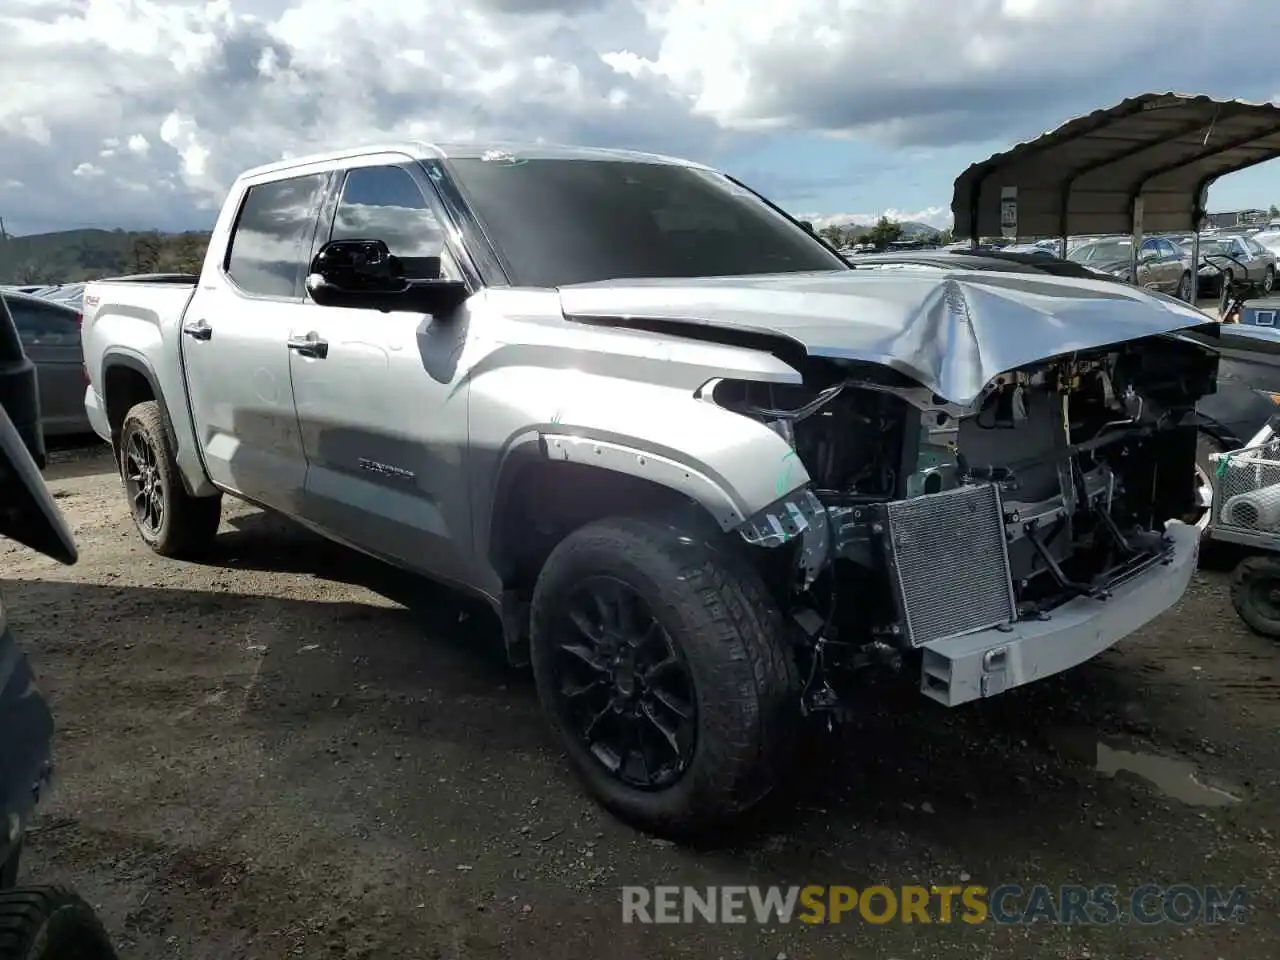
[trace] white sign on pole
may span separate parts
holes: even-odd
[[[1006,186],[1001,188],[1001,202],[1000,211],[1001,233],[1004,238],[1016,238],[1018,234],[1018,220],[1017,187]]]

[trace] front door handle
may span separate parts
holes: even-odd
[[[204,320],[200,320],[184,324],[183,329],[183,333],[199,341],[206,341],[210,340],[213,332],[212,327]]]
[[[323,359],[327,357],[328,349],[328,342],[313,332],[303,337],[290,338],[287,342],[287,347],[302,356],[318,359]]]

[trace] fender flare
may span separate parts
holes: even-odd
[[[127,368],[141,375],[148,383],[154,400],[160,411],[167,439],[172,449],[176,452],[178,447],[176,433],[164,396],[153,368],[145,358],[135,353],[119,348],[108,349],[102,362],[103,377],[103,402],[106,402],[105,388],[109,371],[114,368]]]
[[[698,504],[722,530],[729,531],[748,521],[753,514],[748,505],[741,503],[723,479],[670,457],[629,446],[625,443],[596,437],[545,432],[540,429],[530,429],[516,436],[506,447],[498,461],[491,496],[486,507],[487,528],[482,537],[483,547],[491,561],[497,561],[509,532],[504,526],[502,503],[506,503],[523,469],[534,463],[577,463],[653,483]],[[808,483],[808,474],[797,460],[789,486],[797,489]],[[780,491],[780,498],[791,491]]]

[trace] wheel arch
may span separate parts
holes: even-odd
[[[622,452],[628,448],[588,440],[565,456],[564,438],[532,433],[512,444],[502,456],[479,543],[502,585],[502,613],[508,658],[518,665],[527,661],[528,600],[534,583],[551,550],[573,531],[591,522],[615,515],[667,515],[675,522],[716,537],[743,519],[731,499],[714,481],[690,468],[666,469],[675,463],[663,459],[663,467],[646,472],[644,467],[653,465],[653,457],[632,452],[624,469]],[[619,456],[610,458],[606,450]]]
[[[103,403],[111,434],[110,440],[114,452],[118,454],[121,429],[129,410],[138,403],[154,401],[159,409],[167,441],[176,453],[178,446],[177,434],[155,371],[146,359],[130,352],[115,350],[107,352],[103,361]],[[194,494],[184,472],[179,469],[178,473],[188,494]]]
[[[537,531],[565,532],[609,515],[647,513],[665,509],[685,514],[689,521],[709,530],[725,531],[743,519],[726,495],[718,497],[709,492],[713,485],[692,480],[685,487],[672,482],[670,473],[645,474],[641,463],[633,470],[619,469],[616,463],[589,463],[580,458],[550,456],[547,451],[554,451],[555,438],[533,437],[522,441],[503,458],[490,506],[486,546],[490,562],[507,587],[520,582],[520,556],[527,556],[538,539]]]

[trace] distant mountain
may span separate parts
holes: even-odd
[[[167,234],[121,230],[83,229],[0,239],[0,283],[25,284],[74,282],[121,274],[159,271],[198,272],[208,240],[208,233]]]
[[[834,215],[808,218],[820,229],[831,227],[838,227],[855,242],[868,235],[873,228],[870,218],[862,215]],[[903,231],[902,238],[907,240],[916,239],[932,239],[941,235],[941,231],[932,225],[918,221],[898,221]]]
[[[942,231],[928,224],[916,221],[903,221],[901,224],[904,238],[910,239],[921,238],[932,238],[941,235]]]
[[[199,273],[209,235],[201,232],[170,234],[122,230],[82,229],[32,235],[0,238],[0,284],[41,284],[68,283],[130,273],[163,272]],[[830,218],[814,218],[817,226],[837,225],[852,233],[855,239],[865,235],[871,229],[870,225],[838,215]],[[904,239],[931,238],[940,232],[928,224],[916,221],[902,221]]]

